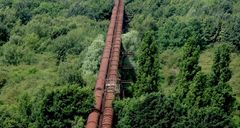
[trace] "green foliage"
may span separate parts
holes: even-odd
[[[89,93],[91,89],[87,88],[81,88],[78,86],[65,86],[65,87],[51,91],[47,91],[41,90],[37,96],[39,96],[33,99],[32,99],[27,95],[23,95],[19,101],[20,110],[19,113],[21,114],[22,118],[22,124],[25,124],[25,127],[45,127],[43,128],[57,127],[61,128],[65,127],[78,126],[83,127],[83,118],[86,118],[90,110],[93,101],[92,98],[92,93]]]
[[[61,14],[64,9],[64,6],[65,8],[69,7],[69,6],[68,2],[58,1],[43,1],[41,2],[40,2],[38,7],[33,9],[32,13],[35,14],[47,14],[51,16],[54,16],[59,15],[60,12]],[[65,4],[65,7],[64,5],[62,4]]]
[[[208,101],[210,105],[215,106],[221,108],[227,113],[231,113],[234,103],[235,99],[232,95],[232,89],[227,82],[230,80],[231,76],[231,72],[229,68],[230,61],[230,48],[227,46],[229,45],[222,45],[216,50],[215,54],[214,61],[212,69],[212,74],[210,75],[209,84],[210,87],[208,89],[206,93],[206,94],[208,97],[205,99],[210,101]]]
[[[0,105],[0,128],[20,128],[25,127],[21,124],[21,120],[17,114],[12,112],[11,109],[13,109],[8,106]]]
[[[239,65],[240,58],[239,53],[231,53],[231,61],[229,67],[232,73],[231,72],[232,76],[231,78],[227,83],[232,87],[233,91],[233,94],[236,94],[237,97],[240,96],[239,93],[240,92],[239,87],[240,83],[239,79],[238,79],[240,75],[239,73],[240,67],[240,63]],[[204,51],[202,53],[199,60],[199,64],[202,68],[202,70],[203,72],[208,74],[211,73],[211,69],[213,64],[214,54],[216,48],[219,47],[219,44],[212,47],[211,47]]]
[[[211,76],[212,76],[211,83],[212,84],[216,86],[217,84],[221,83],[225,83],[230,80],[231,76],[231,72],[229,68],[229,65],[231,61],[230,56],[230,49],[228,45],[221,45],[223,46],[218,46],[220,47],[216,50],[215,55],[213,62],[212,71],[213,72]]]
[[[86,50],[83,51],[85,51],[84,60],[82,63],[82,67],[81,68],[83,71],[83,73],[85,76],[92,75],[97,73],[100,62],[100,61],[104,46],[104,39],[103,35],[99,35]]]
[[[43,106],[40,107],[41,112],[43,115],[43,119],[46,124],[42,124],[43,127],[70,127],[72,122],[71,120],[74,120],[75,115],[76,116],[81,116],[85,118],[87,117],[93,101],[91,97],[92,93],[89,93],[90,89],[80,89],[79,87],[75,86],[71,86],[50,93],[46,95],[43,99]]]
[[[139,14],[139,15],[133,18],[132,21],[131,23],[130,21],[130,27],[131,25],[134,29],[139,30],[137,31],[141,34],[138,34],[142,37],[144,37],[144,34],[149,31],[153,31],[157,30],[156,20],[150,15],[143,15]]]
[[[233,117],[234,127],[239,127],[240,123],[240,118],[239,114],[237,115],[236,115]]]
[[[18,17],[21,21],[22,24],[26,24],[31,20],[32,16],[31,10],[36,7],[39,6],[39,2],[38,1],[30,0],[26,0],[22,1],[15,1],[17,2],[12,5],[16,10],[16,17]]]
[[[85,83],[82,78],[80,69],[75,66],[71,65],[67,63],[61,63],[59,67],[59,84],[77,84],[81,86],[84,86],[85,84]]]
[[[138,47],[138,42],[140,42],[139,37],[138,39],[139,33],[136,31],[131,31],[122,35],[122,42],[124,49],[124,50],[129,51],[136,53],[136,51],[139,46]]]
[[[128,91],[142,97],[127,98],[122,101],[116,101],[115,106],[117,127],[200,127],[232,127],[230,120],[233,112],[235,125],[239,128],[239,114],[232,109],[233,98],[230,86],[234,88],[233,92],[239,96],[239,57],[238,53],[231,54],[234,61],[230,63],[229,51],[221,47],[216,54],[212,71],[210,66],[212,54],[208,55],[209,52],[204,52],[200,60],[204,70],[200,71],[197,61],[201,50],[208,49],[209,45],[213,45],[223,42],[233,45],[239,52],[239,1],[234,0],[125,0],[125,9],[124,24],[130,32],[123,34],[122,39],[124,50],[133,52],[135,54],[122,62],[131,65],[138,71],[138,81],[131,86],[127,87]],[[87,116],[93,103],[91,88],[94,84],[107,28],[113,5],[113,0],[87,0],[83,1],[73,0],[69,1],[63,0],[0,0],[0,92],[0,127],[6,128],[11,127],[17,128],[28,127],[38,128],[51,127],[83,127]],[[185,50],[184,59],[180,59],[179,49],[189,40],[194,40],[192,45],[187,44],[190,50]],[[124,77],[128,72],[121,72],[121,78],[135,77],[135,71],[130,71],[130,77]],[[184,94],[183,98],[175,98],[175,93]],[[154,31],[148,37],[143,35],[148,31]],[[178,81],[176,76],[181,69]],[[177,92],[173,92],[178,84]],[[229,68],[233,71],[232,78]],[[164,90],[157,93],[151,93],[160,90]],[[178,61],[182,64],[177,65]],[[159,55],[160,49],[162,53]],[[211,74],[203,74],[206,72]]]
[[[160,55],[160,60],[162,67],[161,66],[161,71],[164,77],[164,83],[162,87],[162,88],[165,93],[165,94],[170,95],[175,88],[176,83],[177,85],[177,80],[176,80],[178,72],[179,72],[178,65],[181,59],[181,50],[168,49],[168,50],[163,51]]]
[[[240,83],[239,78],[238,80],[240,73],[239,75],[239,70],[240,66],[239,66],[240,64],[238,63],[240,58],[239,59],[239,55],[236,53],[235,53],[231,55],[231,60],[232,60],[230,64],[230,68],[232,72],[232,77],[228,83],[229,83],[229,84],[233,89],[233,93],[237,95],[238,96],[240,96],[239,93],[240,95],[240,91],[239,84],[240,86],[239,81]]]
[[[123,55],[121,59],[120,65],[123,67],[128,67],[133,69],[128,70],[123,68],[118,71],[120,71],[121,79],[123,80],[127,80],[135,82],[137,75],[136,77],[137,60],[137,56],[134,56],[138,54],[138,48],[141,47],[137,44],[140,42],[141,42],[139,36],[139,32],[135,31],[130,31],[122,35],[122,53],[130,53],[130,55]],[[124,89],[124,95],[127,96],[133,96],[134,83],[127,83],[122,86]]]
[[[149,127],[154,128],[165,127],[169,127],[173,126],[178,117],[177,111],[175,107],[174,102],[172,99],[165,96],[159,93],[153,93],[151,94],[145,96],[147,97],[141,97],[138,99],[127,100],[115,103],[115,108],[118,108],[119,111],[117,112],[119,120],[117,123],[117,128],[144,128]]]
[[[191,122],[186,121],[182,126],[187,126],[192,127],[190,126],[201,127],[218,127],[227,126],[232,127],[231,118],[231,114],[234,110],[234,104],[235,100],[232,95],[232,91],[230,86],[226,82],[231,78],[231,74],[229,69],[230,57],[230,49],[226,45],[222,45],[216,50],[215,54],[214,61],[212,69],[213,73],[208,77],[202,73],[196,75],[191,86],[186,99],[185,98],[185,103],[187,103],[187,108],[190,107],[190,109],[188,109],[188,113],[187,117]],[[195,120],[194,118],[198,119],[199,115],[202,120],[207,120],[207,123],[205,122]]]
[[[80,7],[93,11],[83,13],[78,11],[76,14],[70,16],[69,14],[73,8],[77,7],[78,0],[69,1],[63,0],[56,1],[56,0],[45,1],[35,0],[0,0],[0,89],[0,127],[8,128],[9,127],[32,127],[36,128],[49,127],[83,127],[85,121],[93,103],[92,94],[90,89],[95,81],[98,63],[102,49],[98,47],[100,43],[102,47],[104,43],[104,36],[97,37],[96,35],[102,35],[106,32],[113,2],[112,1],[83,1],[79,3],[87,3]],[[91,72],[91,75],[81,76],[87,71]],[[49,91],[41,91],[42,87]],[[96,53],[91,53],[97,48]],[[72,87],[61,86],[63,85],[68,85]],[[85,58],[86,52],[89,52]],[[88,65],[89,62],[94,64]],[[95,3],[94,7],[92,3]]]
[[[237,6],[237,2],[233,0],[213,0],[209,1],[203,0],[196,1],[192,0],[169,1],[163,0],[159,1],[153,0],[148,0],[132,1],[130,0],[126,2],[126,13],[131,20],[130,27],[140,32],[140,36],[142,39],[144,31],[155,30],[159,38],[156,38],[163,48],[175,47],[179,47],[183,46],[186,41],[190,38],[195,37],[202,49],[207,45],[221,41],[232,43],[238,47],[237,42],[238,38],[237,33],[237,24],[239,23],[237,19],[238,15],[238,11],[234,11],[234,6]],[[223,41],[223,36],[225,38]]]
[[[41,47],[38,42],[39,40],[39,36],[34,33],[31,34],[28,34],[30,35],[26,36],[22,39],[18,39],[17,35],[16,37],[12,36],[11,41],[11,42],[15,42],[15,44],[22,44],[20,43],[21,41],[25,43],[29,48],[34,50],[37,51],[39,50],[39,47]]]
[[[0,89],[7,83],[8,77],[5,72],[0,72]]]
[[[70,41],[70,39],[62,37],[58,38],[56,41],[56,45],[54,49],[54,52],[57,53],[57,64],[61,63],[59,62],[65,62],[63,61],[67,58],[66,57],[68,50],[74,47],[74,42]]]
[[[12,45],[8,44],[9,45],[6,45],[5,44],[3,53],[4,61],[6,64],[11,64],[16,65],[20,63],[23,57],[23,53],[22,52],[16,45]]]
[[[215,42],[219,39],[216,38],[219,38],[219,34],[221,30],[221,25],[219,20],[217,20],[213,17],[207,17],[209,18],[204,18],[202,22],[202,32],[201,36],[203,43],[202,45],[207,45]]]
[[[132,127],[136,128],[141,127],[190,127],[195,127],[199,128],[206,127],[233,127],[231,113],[235,111],[234,108],[234,99],[231,93],[230,87],[226,83],[231,77],[228,72],[229,71],[230,55],[229,47],[223,45],[218,49],[216,50],[214,62],[212,69],[215,75],[218,71],[219,72],[217,80],[222,82],[215,87],[210,84],[209,79],[213,77],[209,77],[200,71],[200,67],[198,65],[199,53],[199,49],[194,42],[188,42],[183,49],[184,51],[183,56],[183,60],[181,60],[181,64],[178,84],[179,84],[176,90],[177,95],[169,96],[165,96],[160,93],[151,93],[147,95],[136,98],[138,99],[127,100],[115,103],[115,108],[117,112],[118,121],[116,127]]]
[[[183,53],[184,51],[182,58],[184,59],[181,61],[180,68],[181,66],[180,71],[180,77],[179,75],[180,82],[187,82],[193,80],[194,77],[200,69],[200,67],[198,65],[198,61],[200,53],[199,53],[200,51],[198,46],[197,46],[195,41],[190,41],[186,43],[183,49]]]
[[[239,51],[240,48],[240,43],[239,45],[240,39],[240,33],[239,35],[240,29],[239,30],[240,26],[240,15],[235,15],[237,16],[234,16],[231,18],[223,29],[224,30],[223,39],[226,42],[230,42],[236,46]]]
[[[192,128],[192,127],[197,128],[204,128],[202,127],[210,128],[227,127],[232,128],[233,126],[231,122],[231,117],[230,117],[220,109],[216,107],[206,107],[198,109],[194,108],[193,108],[189,110],[188,109],[188,113],[186,117],[181,117],[180,122],[176,123],[177,124],[173,126],[177,128],[181,127]]]
[[[180,70],[178,78],[178,82],[179,84],[176,89],[177,93],[178,96],[180,100],[181,100],[186,97],[186,95],[189,90],[190,84],[196,75],[201,69],[198,65],[198,62],[200,54],[200,50],[197,44],[194,40],[189,40],[191,41],[187,42],[183,48],[183,54],[182,59],[180,65]]]
[[[137,77],[137,81],[135,87],[136,88],[135,92],[137,96],[141,95],[141,94],[154,92],[158,91],[158,88],[161,77],[160,78],[159,67],[158,48],[158,44],[157,46],[156,42],[153,42],[153,36],[151,32],[147,32],[149,33],[146,33],[143,41],[139,49],[140,49],[138,55],[137,64],[138,62]]]
[[[191,26],[189,27],[187,27],[187,24],[183,22],[179,22],[178,20],[180,20],[175,18],[170,18],[171,20],[167,22],[164,23],[162,27],[159,28],[159,41],[161,44],[163,48],[170,47],[178,47],[183,45],[188,39],[191,35],[192,29],[191,31]]]
[[[8,65],[17,65],[21,63],[30,64],[34,63],[35,61],[34,56],[33,58],[33,54],[29,49],[25,49],[22,47],[18,46],[14,44],[7,44],[3,46],[3,62]]]
[[[75,120],[75,122],[72,126],[72,128],[84,128],[84,119],[81,117],[76,117]]]
[[[71,16],[81,15],[85,15],[91,18],[98,20],[100,20],[108,18],[111,16],[111,9],[114,2],[112,1],[114,0],[104,0],[100,1],[96,0],[89,0],[87,1],[82,1],[74,3],[69,10],[69,11],[68,15]],[[99,8],[100,7],[102,8]]]
[[[8,41],[10,34],[8,28],[5,26],[0,22],[0,45],[1,47],[4,43],[4,42]]]
[[[14,27],[15,24],[17,19],[15,16],[16,10],[13,9],[8,7],[4,8],[4,7],[1,8],[0,6],[0,25],[1,23],[5,24],[2,26],[5,26],[10,29]]]
[[[205,105],[204,93],[207,87],[206,88],[207,77],[206,75],[200,72],[194,77],[192,84],[191,82],[191,84],[189,88],[189,90],[187,94],[186,99],[184,99],[186,103],[188,106],[189,107],[193,106],[202,107]]]

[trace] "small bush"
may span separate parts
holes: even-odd
[[[81,71],[76,67],[74,67],[74,66],[67,63],[61,63],[58,70],[59,72],[60,81],[59,79],[60,84],[77,84],[83,86],[85,85],[85,83],[82,78],[81,73]]]

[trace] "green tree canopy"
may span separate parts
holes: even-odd
[[[137,71],[137,81],[135,86],[136,90],[135,90],[137,95],[154,92],[158,91],[159,84],[161,77],[159,71],[160,66],[159,63],[158,51],[158,47],[157,43],[153,41],[154,36],[152,32],[147,32],[144,37],[143,42],[142,42],[140,47],[139,50],[137,62],[138,66]]]
[[[25,127],[48,128],[56,127],[60,128],[71,127],[77,125],[83,124],[81,120],[86,119],[91,109],[93,101],[92,93],[90,88],[81,88],[78,86],[71,85],[73,86],[65,86],[62,88],[51,91],[42,90],[38,93],[38,97],[34,98],[29,97],[29,95],[23,95],[19,101],[20,105],[20,113],[22,117],[22,122],[25,126]]]
[[[191,83],[196,75],[201,69],[198,65],[198,61],[200,53],[200,49],[196,42],[194,40],[190,40],[184,45],[183,50],[183,54],[182,59],[179,66],[180,66],[180,70],[178,78],[178,84],[180,84],[176,87],[176,91],[179,98],[181,100],[186,97],[187,92],[189,91],[189,86],[190,88]]]
[[[212,68],[212,72],[209,79],[209,87],[206,93],[206,98],[209,102],[209,106],[210,105],[221,108],[226,112],[230,114],[232,110],[235,99],[234,98],[232,95],[232,89],[227,82],[230,80],[231,76],[231,72],[229,68],[230,60],[231,62],[230,55],[230,49],[228,45],[225,44],[220,46],[219,47],[215,52],[214,62]]]

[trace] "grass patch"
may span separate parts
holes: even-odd
[[[0,101],[6,104],[10,104],[12,105],[16,104],[16,102],[19,96],[25,93],[33,94],[37,93],[39,89],[43,88],[52,88],[57,80],[58,77],[57,68],[54,57],[51,56],[47,54],[42,54],[40,55],[35,55],[39,58],[39,63],[32,65],[23,65],[23,64],[16,66],[2,66],[1,65],[0,70],[7,74],[8,79],[6,84],[0,91]]]
[[[177,50],[168,49],[161,54],[160,55],[160,59],[162,64],[161,67],[161,73],[164,79],[164,83],[162,84],[162,88],[164,92],[166,95],[170,94],[174,91],[176,84],[176,80],[178,72],[179,72],[178,65],[181,53],[181,49]]]
[[[229,82],[229,83],[232,87],[233,88],[233,92],[239,97],[240,97],[240,62],[239,64],[240,60],[240,55],[235,53],[233,54],[232,55],[232,61],[230,65],[230,66],[232,73],[232,77],[230,81]]]
[[[214,52],[214,48],[210,48],[206,50],[201,53],[199,60],[199,66],[201,66],[201,68],[202,72],[206,73],[210,73],[211,71],[212,66],[213,62]]]

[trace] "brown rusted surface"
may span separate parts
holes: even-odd
[[[98,125],[99,124],[95,121],[98,120],[99,116],[100,113],[99,113],[95,111],[93,111],[93,112],[89,114],[87,127],[92,128],[96,128]]]
[[[102,123],[101,128],[111,128],[112,126],[112,121],[113,109],[111,108],[105,108],[103,115],[104,117]]]
[[[112,103],[115,97],[115,90],[118,83],[119,76],[118,75],[118,69],[120,56],[121,46],[121,38],[123,19],[123,8],[124,10],[123,4],[123,0],[119,0],[119,7],[117,19],[117,23],[115,33],[114,35],[112,49],[111,56],[110,61],[111,59],[109,66],[107,79],[109,80],[106,84],[108,87],[106,89],[104,97],[104,105],[101,106],[103,107],[102,110],[103,112],[102,117],[102,121],[100,125],[100,128],[110,128],[112,127],[113,115]]]
[[[102,55],[99,72],[98,74],[96,83],[95,88],[95,103],[94,110],[90,113],[87,121],[86,128],[111,128],[112,126],[113,116],[113,112],[112,103],[115,97],[116,89],[118,85],[119,81],[118,71],[120,55],[121,47],[121,37],[123,20],[124,6],[123,0],[115,0],[114,5],[112,12],[111,20],[109,26],[105,43],[105,47]]]

